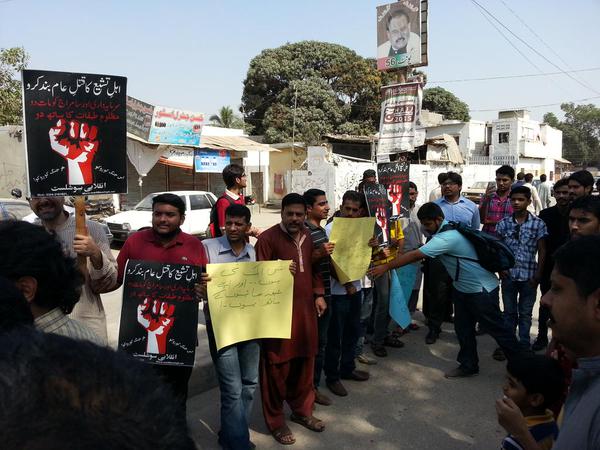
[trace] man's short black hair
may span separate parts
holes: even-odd
[[[356,202],[360,204],[361,202],[361,194],[358,192],[353,190],[349,190],[344,193],[344,194],[342,198],[342,204],[343,204],[347,201],[349,201]]]
[[[0,332],[6,332],[18,327],[23,326],[33,325],[33,317],[28,304],[22,294],[18,289],[13,281],[0,276]]]
[[[306,201],[305,201],[303,196],[297,193],[288,193],[282,200],[281,208],[282,212],[287,206],[298,204],[302,205],[306,211]]]
[[[600,221],[600,198],[592,196],[584,196],[576,199],[572,201],[570,205],[569,210],[570,211],[577,209],[585,212],[593,214]]]
[[[317,197],[322,196],[326,196],[326,193],[322,190],[314,188],[305,191],[303,195],[306,205],[311,207],[315,204]]]
[[[591,235],[589,236],[582,236],[574,240],[569,241],[558,249],[554,254],[555,268],[562,275],[573,280],[581,296],[587,297],[600,288],[600,264],[598,264],[598,260],[600,253],[600,235]]]
[[[461,175],[455,172],[450,171],[446,173],[446,177],[442,184],[448,181],[449,180],[454,183],[455,183],[460,186],[463,184]]]
[[[525,173],[524,179],[526,183],[531,183],[534,177],[532,173],[527,173],[526,175]]]
[[[389,13],[386,22],[386,30],[389,31],[389,26],[393,18],[404,16],[409,24],[410,22],[410,16],[408,12],[405,8],[399,8],[394,10]]]
[[[170,193],[164,193],[153,197],[152,202],[152,208],[154,209],[155,205],[160,203],[161,204],[167,204],[176,207],[181,215],[185,215],[186,210],[186,206],[184,200],[180,196]]]
[[[237,164],[229,164],[223,169],[222,174],[223,179],[228,189],[236,185],[236,178],[240,178],[244,175],[245,171],[243,167]]]
[[[541,182],[545,182],[547,180],[547,176],[545,174],[541,174],[540,176],[540,180]]]
[[[584,187],[592,187],[594,184],[594,177],[589,171],[585,170],[581,170],[576,172],[575,172],[569,176],[569,180],[572,180]]]
[[[59,307],[65,314],[69,314],[79,299],[84,278],[76,265],[76,260],[64,254],[61,243],[43,227],[20,221],[0,222],[0,275],[10,280],[15,281],[22,277],[30,276],[37,281],[37,288],[33,303],[43,308],[52,309]]]
[[[443,172],[439,174],[438,174],[437,178],[440,185],[446,180],[447,176],[447,172]]]
[[[517,180],[521,181],[524,180],[525,176],[525,173],[523,172],[518,172],[516,176]]]
[[[251,223],[251,211],[247,206],[238,204],[233,204],[226,208],[225,215],[227,217],[243,217],[247,224]]]
[[[418,212],[417,211],[417,216],[420,221],[429,220],[434,220],[439,218],[444,219],[444,214],[440,206],[433,202],[428,202],[421,206]]]
[[[418,190],[417,186],[414,182],[410,181],[409,182],[409,189],[411,189],[411,188],[416,190],[417,192]]]
[[[526,186],[520,185],[513,188],[512,188],[510,192],[509,197],[511,197],[515,194],[520,194],[524,195],[529,201],[531,198],[531,189]]]
[[[3,434],[1,446],[3,450],[42,449],[48,450],[79,449],[157,449],[192,450],[196,448],[188,433],[187,427],[179,405],[166,384],[158,378],[150,366],[135,360],[128,355],[85,341],[30,329],[20,329],[0,336],[0,426]]]
[[[524,386],[528,395],[540,394],[544,397],[544,401],[540,408],[546,409],[558,401],[562,395],[564,384],[564,373],[558,361],[550,357],[544,355],[530,354],[519,354],[510,358],[507,363],[507,372]]]
[[[508,165],[503,165],[497,169],[495,173],[497,174],[495,175],[502,175],[507,176],[512,180],[514,180],[515,176],[515,169],[512,167]]]
[[[555,190],[561,187],[566,186],[568,187],[569,178],[562,178],[555,182],[553,189]]]
[[[375,170],[371,169],[368,169],[363,172],[363,180],[367,179],[365,178],[376,177],[376,173]]]

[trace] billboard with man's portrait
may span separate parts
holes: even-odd
[[[422,27],[421,6],[421,0],[401,0],[393,3],[377,7],[377,69],[386,71],[405,67],[426,65],[426,58],[423,57],[422,46],[423,33],[427,31]]]

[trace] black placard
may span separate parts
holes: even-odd
[[[387,193],[385,188],[382,184],[374,183],[365,183],[363,187],[368,207],[370,217],[376,217],[375,229],[375,233],[381,245],[386,246],[390,244],[390,204],[387,197]]]
[[[391,209],[390,218],[393,219],[410,217],[409,190],[409,163],[405,160],[394,161],[394,162],[378,164],[378,180],[385,188],[386,193],[391,205]]]

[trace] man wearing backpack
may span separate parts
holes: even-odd
[[[513,333],[505,326],[499,306],[499,282],[495,274],[483,268],[479,261],[484,261],[480,256],[485,256],[486,265],[493,264],[492,250],[498,250],[497,246],[488,250],[488,254],[478,255],[473,244],[465,237],[466,233],[478,233],[467,228],[465,235],[460,231],[444,219],[444,214],[438,204],[428,203],[419,208],[418,217],[423,227],[433,237],[427,243],[418,249],[400,255],[393,261],[370,270],[371,275],[377,277],[389,270],[415,262],[427,257],[438,257],[452,279],[452,295],[455,311],[454,325],[460,348],[457,360],[460,366],[444,374],[446,378],[458,378],[474,376],[479,372],[475,326],[478,321],[496,341],[509,357],[520,352],[518,341]],[[487,239],[495,238],[478,238],[485,244]],[[495,259],[501,260],[499,252]]]

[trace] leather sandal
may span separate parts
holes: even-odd
[[[290,420],[301,425],[310,430],[316,432],[322,432],[325,428],[323,421],[312,416],[302,416],[291,413]]]
[[[287,425],[285,425],[271,432],[271,433],[275,440],[283,445],[290,445],[295,444],[296,440],[293,435],[293,434]]]

